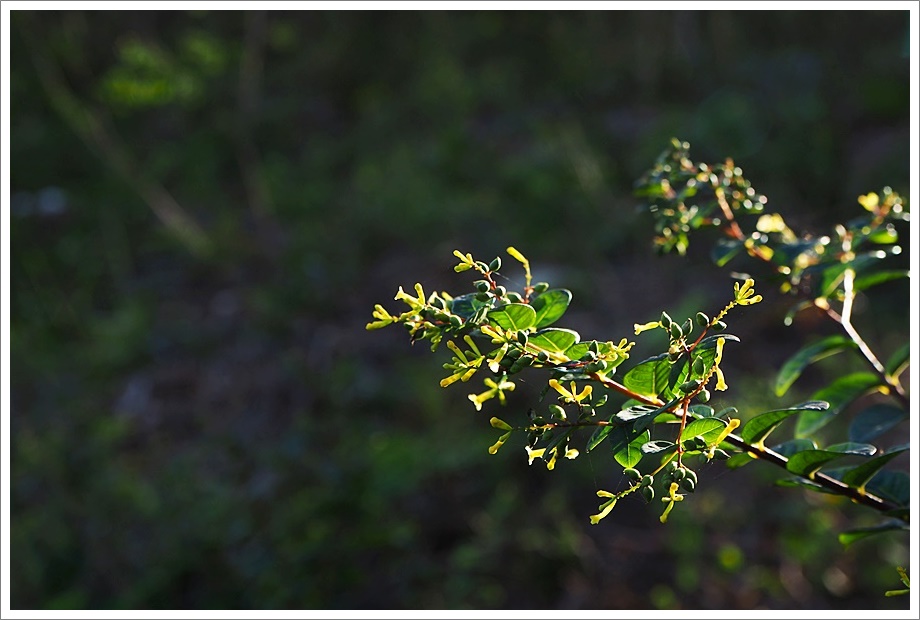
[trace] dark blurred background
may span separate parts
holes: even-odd
[[[513,441],[491,457],[491,414],[519,422],[536,395],[538,377],[511,395],[506,411],[491,403],[478,414],[466,399],[471,384],[438,388],[447,354],[410,346],[403,330],[364,331],[375,302],[397,311],[396,287],[466,292],[471,278],[452,272],[454,248],[488,261],[512,244],[530,258],[537,277],[575,293],[564,324],[593,339],[632,338],[632,323],[721,308],[731,285],[729,271],[709,264],[707,235],[693,239],[688,258],[654,256],[650,221],[631,194],[634,182],[674,136],[690,141],[699,160],[732,157],[796,230],[820,232],[859,213],[856,196],[888,185],[909,195],[909,14],[905,11],[789,12],[44,12],[12,13],[11,96],[12,608],[907,608],[907,598],[885,599],[882,592],[900,586],[893,566],[907,563],[908,537],[888,533],[843,549],[835,537],[844,528],[875,523],[872,512],[827,496],[772,486],[777,473],[759,463],[732,473],[719,463],[701,468],[699,489],[661,526],[661,505],[626,501],[595,527],[596,488],[615,489],[620,477],[604,449],[546,471]],[[851,362],[840,355],[811,369],[782,400],[769,387],[779,363],[829,326],[806,318],[786,328],[781,323],[789,302],[766,282],[758,288],[769,302],[733,314],[732,329],[745,343],[730,350],[729,390],[714,405],[737,405],[743,417],[800,400]],[[908,333],[907,282],[898,280],[858,305],[856,323],[884,359]],[[661,344],[643,336],[633,361]],[[505,256],[508,277],[521,278]]]

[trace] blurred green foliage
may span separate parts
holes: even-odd
[[[453,247],[491,256],[510,243],[550,271],[576,294],[568,316],[583,332],[627,336],[633,324],[683,294],[691,307],[725,280],[714,267],[688,287],[681,262],[660,258],[649,273],[649,222],[636,212],[631,185],[673,134],[687,138],[707,158],[732,154],[797,229],[822,228],[866,189],[889,185],[909,196],[907,15],[905,11],[817,12],[103,12],[15,11],[11,37],[11,505],[12,607],[21,608],[900,608],[905,598],[878,599],[898,581],[874,567],[906,561],[906,541],[887,534],[842,550],[832,533],[863,519],[852,507],[821,496],[806,496],[821,510],[800,510],[801,492],[769,487],[771,472],[748,468],[696,498],[662,530],[638,500],[595,529],[584,518],[595,506],[579,489],[607,485],[608,461],[567,463],[568,475],[550,478],[511,450],[488,456],[494,433],[438,382],[424,350],[406,358],[401,334],[366,336],[367,307],[419,279],[447,289]],[[750,412],[767,410],[774,372],[813,325],[786,327],[768,309],[747,311],[741,336],[758,355],[738,362],[751,375]],[[906,285],[889,283],[872,314],[906,327]],[[524,407],[533,396],[521,388],[508,405]],[[902,343],[880,341],[885,357]],[[810,386],[807,372],[790,392]],[[725,473],[716,464],[700,478]]]

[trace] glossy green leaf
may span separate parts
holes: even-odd
[[[641,460],[644,455],[641,449],[643,445],[647,443],[650,437],[650,432],[646,429],[643,433],[631,441],[626,447],[614,452],[614,459],[622,466],[626,468],[635,467]]]
[[[909,505],[910,495],[910,476],[906,473],[902,471],[893,471],[882,469],[867,483],[866,490],[878,496],[889,500],[900,506],[905,506]]]
[[[489,304],[475,299],[476,294],[472,293],[456,297],[449,302],[449,307],[452,313],[460,316],[465,319],[469,319],[481,308]]]
[[[900,375],[909,363],[910,357],[910,342],[906,343],[894,353],[885,365],[885,370],[888,375],[892,377],[896,377]]]
[[[547,328],[533,334],[529,337],[528,344],[544,350],[556,353],[563,353],[579,340],[580,337],[578,333],[572,330],[559,328]]]
[[[698,350],[703,350],[716,347],[719,338],[723,338],[727,342],[741,342],[740,338],[732,334],[724,333],[718,333],[704,337],[699,343],[696,348]]]
[[[820,401],[807,401],[788,408],[763,413],[753,418],[745,424],[741,432],[742,438],[748,443],[754,444],[763,442],[768,435],[781,423],[790,416],[798,413],[809,412],[822,412],[828,408],[828,403]]]
[[[665,411],[677,403],[672,401],[660,407],[642,404],[634,405],[622,410],[613,416],[622,424],[630,424],[636,432],[640,432],[645,429],[653,423],[657,415]]]
[[[825,487],[814,482],[807,478],[795,477],[796,478],[779,479],[775,484],[782,487],[793,487],[798,486],[807,488],[819,492],[834,495],[838,494]]]
[[[640,395],[656,397],[668,388],[668,380],[671,366],[667,359],[667,354],[663,354],[648,359],[629,370],[624,376],[623,381],[626,387]]]
[[[530,302],[536,313],[535,327],[540,328],[550,325],[561,317],[567,309],[572,299],[572,294],[569,290],[563,289],[551,289],[539,295]]]
[[[863,291],[873,286],[893,280],[902,278],[909,277],[909,270],[887,270],[885,271],[879,271],[859,276],[854,279],[853,287],[854,291]]]
[[[820,429],[854,400],[878,387],[881,383],[880,378],[872,373],[864,372],[857,372],[837,379],[830,385],[814,393],[811,399],[826,401],[831,405],[824,411],[815,411],[803,413],[798,419],[795,433],[796,437],[803,437],[808,436]]]
[[[849,348],[856,348],[856,344],[851,339],[838,335],[833,335],[811,344],[801,349],[785,362],[777,375],[775,383],[775,394],[781,397],[798,378],[805,367],[817,361]]]
[[[581,360],[588,352],[593,345],[596,349],[599,356],[609,355],[614,351],[614,347],[608,342],[589,340],[575,343],[563,352],[572,360]],[[623,357],[613,363],[617,365],[627,358]]]
[[[806,450],[796,453],[789,457],[786,467],[792,473],[804,476],[809,476],[820,469],[826,464],[843,457],[852,455],[869,456],[875,452],[876,448],[867,444],[860,444],[849,442],[830,446],[822,450]]]
[[[857,442],[847,441],[826,446],[823,450],[828,451],[863,456],[873,456],[878,452],[878,448],[874,445],[862,442]]]
[[[813,440],[805,438],[801,438],[797,439],[793,439],[771,447],[772,450],[788,458],[789,457],[799,452],[807,450],[814,450],[818,448]]]
[[[854,487],[863,487],[878,473],[885,464],[907,450],[907,448],[902,448],[898,450],[889,451],[882,455],[871,459],[846,471],[842,478],[843,482]]]
[[[847,547],[854,542],[875,535],[886,532],[895,531],[908,531],[910,526],[902,521],[890,520],[875,526],[854,529],[842,532],[838,536],[838,541]]]
[[[711,406],[703,404],[694,404],[689,407],[690,413],[693,417],[705,418],[714,417],[714,410]]]
[[[665,451],[668,451],[676,449],[677,445],[673,442],[665,440],[657,440],[644,443],[641,447],[642,454],[653,454]]]
[[[709,417],[696,420],[688,423],[681,436],[685,439],[701,436],[708,444],[717,440],[727,425],[726,421],[716,418]]]
[[[510,330],[519,331],[528,329],[534,325],[536,320],[536,313],[530,305],[521,303],[513,303],[504,305],[489,311],[488,317],[489,321],[506,330]]]
[[[613,456],[627,448],[630,444],[638,438],[645,438],[646,442],[650,435],[647,429],[637,430],[631,426],[617,426],[612,428],[607,438],[610,442],[610,446]]]
[[[850,441],[864,442],[872,440],[893,428],[908,417],[908,412],[898,407],[887,404],[876,404],[863,409],[853,418],[849,430],[849,437]]]

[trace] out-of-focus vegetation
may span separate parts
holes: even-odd
[[[889,565],[908,561],[906,537],[886,534],[842,549],[833,533],[865,519],[858,508],[833,498],[771,487],[772,473],[753,466],[729,475],[720,464],[698,473],[720,478],[661,527],[638,499],[592,529],[586,517],[597,506],[583,488],[614,485],[606,456],[567,461],[564,477],[528,467],[524,452],[486,453],[495,435],[456,394],[436,386],[443,373],[421,349],[406,357],[403,334],[365,333],[368,307],[419,279],[449,290],[454,247],[487,257],[512,244],[575,294],[566,319],[584,334],[627,337],[641,314],[705,305],[726,282],[716,267],[699,267],[692,287],[682,276],[686,263],[665,257],[651,262],[650,221],[636,210],[631,186],[673,134],[689,139],[705,159],[733,155],[797,230],[825,229],[866,190],[889,185],[909,197],[908,12],[89,12],[13,12],[11,64],[11,538],[13,607],[293,608],[903,608],[907,599],[880,597],[899,584]],[[769,388],[778,366],[818,327],[804,321],[782,328],[783,305],[764,303],[734,318],[733,328],[755,354],[737,361],[751,378],[731,386],[751,413],[789,402],[822,382],[822,364],[809,369],[781,402]],[[902,344],[883,335],[907,331],[907,284],[881,284],[870,311],[887,329],[859,325],[885,358]],[[531,395],[521,388],[508,405],[526,407]]]

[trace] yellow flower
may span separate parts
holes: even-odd
[[[617,501],[615,498],[606,503],[601,506],[601,512],[595,515],[591,515],[589,518],[592,525],[596,524],[610,513],[616,505]]]
[[[548,383],[554,389],[562,396],[565,402],[580,402],[586,398],[591,394],[593,389],[591,385],[586,385],[581,392],[576,395],[575,392],[577,388],[576,384],[573,380],[571,383],[571,390],[567,389],[563,386],[555,379],[550,379]]]
[[[660,322],[650,322],[643,324],[634,324],[635,335],[638,335],[645,331],[657,328],[661,326]]]

